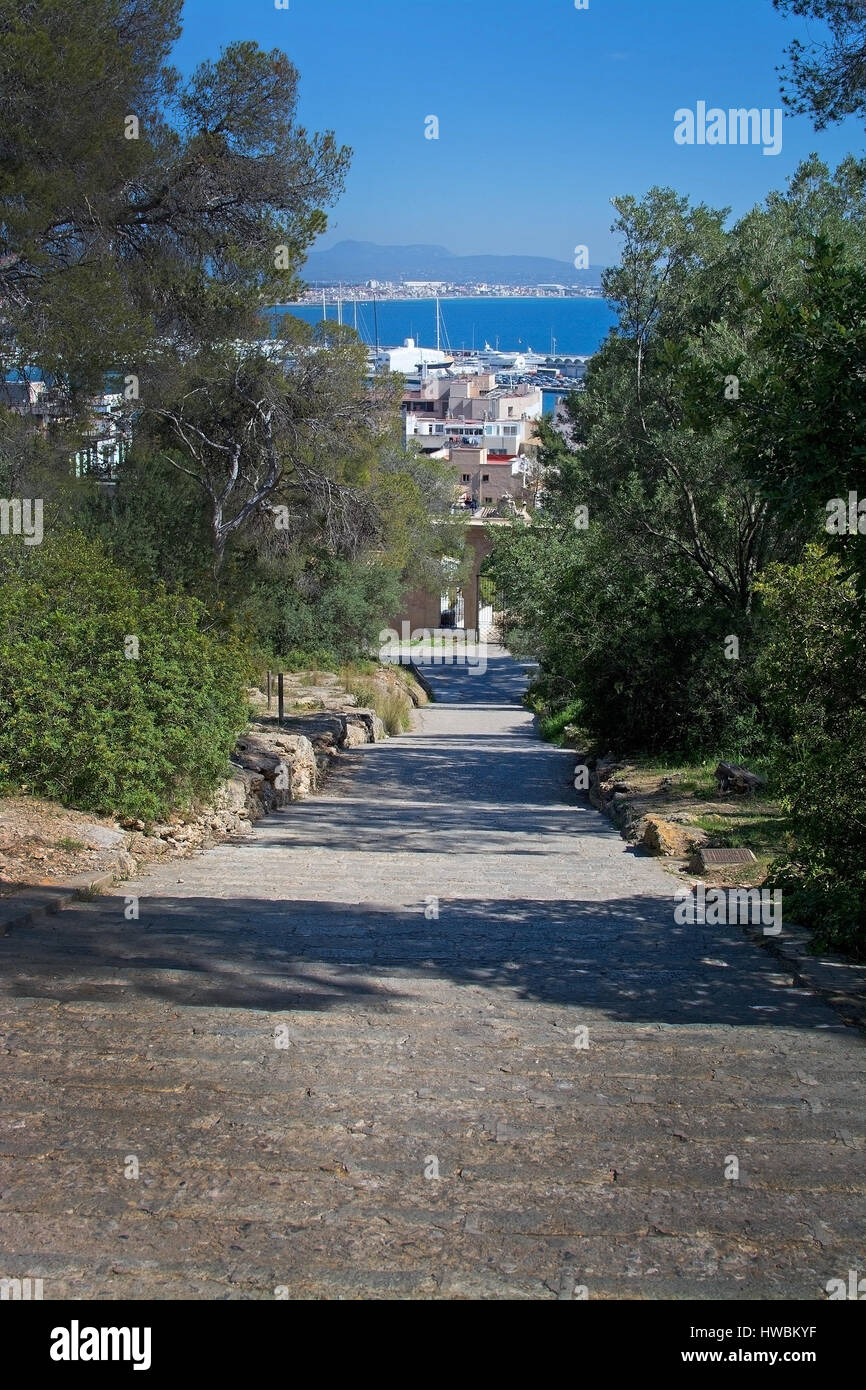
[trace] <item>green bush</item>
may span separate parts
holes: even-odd
[[[551,523],[538,523],[534,527],[507,529],[496,536],[488,568],[506,599],[505,639],[510,650],[538,657],[542,669],[532,686],[541,700],[544,737],[558,738],[567,723],[578,723],[585,738],[613,747],[659,752],[674,749],[693,757],[724,747],[729,757],[741,759],[763,755],[765,742],[755,687],[749,619],[707,599],[686,563],[671,557],[658,572],[640,566],[603,531],[567,534]],[[737,662],[725,659],[726,636],[734,632],[742,639],[742,657]]]
[[[388,615],[399,611],[403,591],[397,575],[384,565],[336,558],[323,554],[310,561],[296,555],[253,563],[245,580],[249,590],[234,609],[275,665],[285,667],[307,654],[315,655],[321,669],[337,669],[344,663],[368,656],[379,647],[378,637]]]
[[[99,544],[73,531],[27,550],[6,541],[0,555],[0,787],[29,789],[70,805],[100,813],[159,819],[171,809],[207,795],[225,773],[227,757],[248,716],[242,687],[249,673],[244,650],[233,636],[217,639],[202,631],[204,609],[195,601],[161,587],[142,592],[128,574],[109,559]],[[138,660],[127,657],[127,638],[138,638]]]
[[[866,606],[853,576],[845,573],[839,560],[812,545],[798,566],[771,565],[758,587],[763,601],[764,644],[758,663],[769,716],[781,745],[772,775],[781,791],[792,842],[789,854],[771,868],[771,886],[783,888],[785,916],[816,929],[816,945],[841,948],[866,958],[866,677],[862,655],[866,641]]]

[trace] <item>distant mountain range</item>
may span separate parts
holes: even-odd
[[[370,242],[344,240],[328,250],[311,252],[300,274],[309,283],[362,283],[368,280],[399,282],[406,280],[440,280],[460,284],[488,283],[529,286],[547,283],[594,286],[600,285],[603,266],[577,270],[570,262],[541,257],[510,255],[483,255],[459,256],[438,245],[385,246]]]

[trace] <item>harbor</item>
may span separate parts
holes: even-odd
[[[496,298],[367,299],[343,298],[332,291],[323,295],[315,305],[304,303],[275,307],[274,318],[289,313],[311,324],[327,320],[352,326],[368,348],[382,350],[385,344],[404,344],[408,339],[425,352],[437,350],[464,371],[491,370],[514,377],[545,381],[545,390],[567,390],[582,376],[585,362],[598,350],[617,318],[606,300],[587,297],[556,298],[507,295]]]

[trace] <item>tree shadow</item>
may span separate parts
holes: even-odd
[[[427,920],[424,900],[402,909],[334,902],[168,897],[140,899],[140,920],[126,922],[122,896],[77,906],[32,927],[15,931],[2,941],[2,993],[61,1001],[114,1001],[143,996],[181,1006],[255,1009],[270,1013],[360,1008],[387,1011],[396,1003],[412,1003],[420,979],[442,980],[505,992],[510,998],[566,1006],[577,1020],[587,1013],[642,1024],[842,1029],[841,1020],[812,993],[792,987],[771,957],[752,944],[738,927],[679,926],[673,921],[672,904],[653,896],[634,896],[613,901],[443,897],[438,904],[439,920]]]
[[[500,711],[489,732],[448,731],[448,717],[435,719],[435,737],[422,728],[411,736],[351,751],[324,796],[292,806],[261,823],[254,838],[232,847],[243,880],[255,882],[257,852],[279,848],[330,853],[338,863],[354,852],[364,856],[369,894],[370,862],[388,884],[387,903],[258,896],[181,896],[140,889],[139,920],[125,921],[123,891],[16,930],[0,942],[0,988],[8,995],[96,1002],[145,997],[180,1006],[254,1009],[270,1013],[362,1008],[385,1011],[419,997],[419,981],[439,980],[496,991],[508,998],[564,1006],[574,1013],[643,1024],[842,1029],[842,1021],[814,993],[793,987],[782,965],[747,939],[739,926],[685,926],[674,920],[675,880],[639,872],[634,853],[606,820],[579,800],[570,782],[575,754],[540,744],[526,714],[514,708],[525,685],[524,673],[503,653],[493,654],[483,676],[457,666],[436,669],[434,686],[474,712]],[[505,853],[524,861],[526,890],[521,897],[499,896],[490,886]],[[469,861],[496,856],[474,884],[458,881],[457,854]],[[401,882],[418,901],[393,905],[396,861]],[[547,856],[560,861],[555,877],[547,881]]]

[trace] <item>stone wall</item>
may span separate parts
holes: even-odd
[[[381,719],[373,710],[356,708],[343,712],[333,711],[290,718],[291,731],[254,725],[240,736],[230,760],[231,774],[221,783],[209,805],[164,823],[145,826],[144,821],[122,821],[123,829],[130,832],[126,850],[138,860],[186,854],[192,849],[208,847],[222,840],[250,833],[254,823],[276,809],[311,796],[320,788],[332,765],[344,749],[382,740],[386,735]]]

